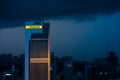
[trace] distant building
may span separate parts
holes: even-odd
[[[118,59],[115,53],[113,52],[109,52],[107,58],[106,57],[104,58],[96,58],[95,61],[95,66],[96,70],[95,73],[96,71],[96,76],[95,76],[97,80],[103,80],[103,79],[107,80],[111,79],[115,79],[117,72],[118,63]]]
[[[51,63],[50,72],[50,80],[56,80],[56,64]]]
[[[95,58],[94,63],[98,65],[102,65],[100,66],[104,65],[107,65],[108,63],[107,59],[103,57],[99,57],[101,58]]]
[[[87,63],[85,66],[84,77],[85,80],[99,80],[97,79],[96,78],[96,69],[94,65],[95,64],[91,64]]]
[[[64,57],[65,62],[64,63],[64,79],[67,80],[74,80],[72,79],[73,77],[73,60],[72,56],[66,56],[68,57]]]
[[[108,67],[110,76],[110,79],[115,78],[115,74],[117,73],[117,69],[119,65],[118,59],[115,53],[116,52],[111,52],[113,51],[109,52],[107,57],[108,65],[107,63]]]
[[[94,60],[95,62],[96,73],[95,76],[96,74],[95,79],[100,80],[104,80],[102,79],[108,80],[109,78],[108,65],[107,67],[108,62],[106,58],[102,57],[104,58],[97,58]]]
[[[55,57],[56,68],[56,72],[57,76],[56,74],[56,80],[63,80],[64,78],[64,58],[61,58]]]
[[[83,80],[83,76],[82,72],[78,72],[76,75],[76,80]]]
[[[52,52],[51,57],[50,70],[50,80],[56,80],[56,60],[54,56],[54,52]]]

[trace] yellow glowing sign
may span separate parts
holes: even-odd
[[[26,25],[25,28],[28,29],[42,29],[42,25]]]

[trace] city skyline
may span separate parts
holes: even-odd
[[[11,0],[13,1],[4,2],[3,0],[3,5],[1,5],[0,25],[0,53],[9,52],[7,53],[12,53],[16,55],[20,53],[24,53],[24,37],[25,33],[24,26],[25,21],[38,21],[42,19],[49,22],[51,25],[51,34],[50,32],[51,39],[50,37],[51,45],[51,51],[54,51],[56,55],[60,57],[68,55],[74,57],[74,59],[85,60],[92,60],[97,57],[102,57],[106,56],[108,52],[112,50],[112,51],[116,52],[117,55],[120,59],[120,36],[119,38],[120,32],[120,1],[118,0],[97,0],[99,1],[91,0],[72,0],[68,1],[68,0],[55,1],[55,0],[51,1],[47,0],[41,1],[36,1],[28,0],[24,1],[22,0],[20,1],[16,0],[18,1]],[[29,1],[29,5],[34,5],[32,6],[26,6],[26,3],[27,5]]]
[[[117,26],[109,26],[111,25],[107,24],[109,20],[109,19],[106,18],[106,20],[102,19],[105,18],[100,19],[102,24],[103,20],[105,24],[106,22],[106,27],[104,26],[99,26],[98,22],[96,20],[96,23],[91,21],[88,21],[86,25],[86,22],[82,23],[83,22],[76,22],[71,20],[63,21],[65,20],[55,21],[50,21],[51,27],[51,34],[50,32],[51,38],[50,37],[51,45],[51,51],[54,51],[56,55],[61,57],[64,56],[71,55],[69,56],[74,56],[75,59],[86,60],[91,60],[91,61],[96,57],[103,57],[107,55],[107,51],[108,52],[112,50],[112,51],[116,52],[117,56],[120,57],[119,44],[120,44],[119,41],[120,41],[119,36],[120,32],[119,31],[119,27]],[[20,27],[16,28],[4,29],[0,30],[1,34],[3,40],[1,40],[1,44],[3,45],[0,50],[0,52],[7,52],[14,53],[16,56],[18,52],[19,53],[24,53],[24,27]],[[117,19],[115,20],[114,18],[115,14],[113,17],[109,16],[111,20],[113,19],[116,21],[111,23],[112,24],[116,24],[114,23],[120,24],[118,23],[117,23]],[[8,41],[8,37],[12,37],[10,41],[9,43]],[[13,43],[13,47],[9,47],[9,45],[12,45]],[[61,40],[64,45],[63,45],[59,42],[61,42]],[[15,38],[19,36],[16,35],[20,35],[19,38]],[[3,44],[3,43],[7,43],[8,44]],[[101,45],[100,43],[99,41],[101,41]],[[62,46],[66,46],[65,48]],[[91,54],[94,54],[94,56],[92,55]],[[6,34],[3,33],[7,32],[6,33]],[[92,56],[90,57],[89,57],[90,55]],[[78,47],[79,49],[76,48]],[[68,28],[69,26],[69,30]],[[99,22],[99,19],[98,20]],[[97,26],[94,26],[95,25]],[[17,41],[19,42],[16,42]],[[70,43],[72,44],[69,44]],[[93,43],[95,44],[92,44]],[[68,49],[69,48],[71,49]]]

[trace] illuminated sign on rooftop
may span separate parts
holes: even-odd
[[[28,29],[42,29],[43,28],[42,25],[26,25],[25,28]]]

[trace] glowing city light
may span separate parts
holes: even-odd
[[[105,72],[105,75],[107,75],[107,72]]]
[[[30,63],[48,63],[49,61],[49,59],[47,58],[30,58]]]
[[[104,73],[100,72],[100,76],[101,75]]]
[[[25,28],[28,29],[42,29],[42,25],[26,25]]]
[[[4,74],[7,76],[11,76],[11,74]]]

